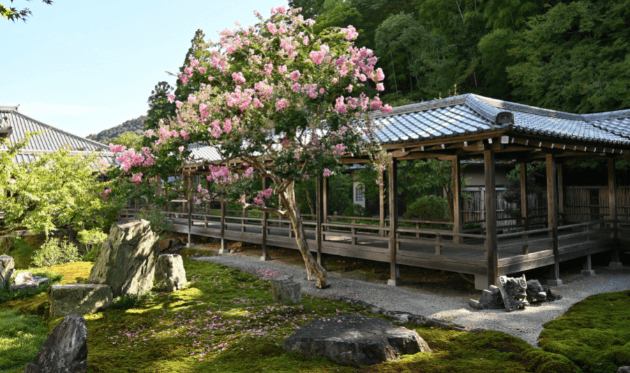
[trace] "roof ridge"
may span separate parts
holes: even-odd
[[[79,140],[84,141],[103,148],[104,149],[109,149],[107,145],[79,136],[62,129],[53,126],[42,122],[22,113],[18,112],[17,110],[13,110],[14,114],[17,114],[41,125],[60,132],[67,135]]]
[[[466,94],[434,100],[399,106],[392,108],[392,111],[388,113],[384,113],[377,111],[370,114],[370,118],[374,119],[386,116],[398,115],[412,112],[425,111],[445,107],[453,106],[465,103],[467,97],[471,94]]]

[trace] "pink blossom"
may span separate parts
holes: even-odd
[[[246,81],[242,73],[240,72],[236,73],[234,73],[233,72],[232,77],[236,83],[245,83]]]
[[[109,147],[111,152],[116,153],[123,152],[125,149],[126,151],[126,146],[122,145],[115,145],[111,143],[110,142]]]
[[[334,111],[341,114],[342,113],[347,113],[347,107],[345,103],[344,102],[344,97],[342,96],[336,99],[336,105]]]
[[[267,25],[266,26],[270,33],[274,35],[277,33],[276,26],[272,23],[267,23]]]
[[[324,88],[320,88],[319,93],[321,95],[323,95],[325,93],[325,89]]]
[[[378,68],[376,71],[376,75],[377,81],[381,81],[384,80],[385,76],[383,72],[382,68]]]
[[[314,52],[316,51],[311,51],[309,55],[313,62],[314,63],[317,65],[321,64],[326,54],[326,52],[324,51]]]
[[[289,102],[287,100],[283,99],[278,99],[276,102],[275,107],[276,105],[276,111],[279,111],[284,109],[288,107],[289,106]]]
[[[287,72],[287,66],[285,65],[281,65],[283,66],[278,66],[278,70],[280,74]]]
[[[267,63],[269,64],[265,64],[264,66],[265,72],[266,70],[267,74],[270,74],[273,70],[273,64],[271,63]]]
[[[364,74],[360,74],[359,79],[363,82],[364,82],[368,79],[367,78]]]
[[[191,67],[186,67],[184,70],[185,73],[187,74],[191,74],[192,71]]]
[[[178,148],[180,152],[183,152],[184,150],[184,146],[181,146]]]
[[[353,85],[349,85],[347,88],[348,92],[352,92],[353,88]]]
[[[179,77],[183,84],[187,84],[188,80],[188,76],[185,74],[180,74]]]
[[[384,85],[382,83],[378,83],[376,86],[377,91],[384,91]]]
[[[323,170],[323,175],[324,177],[328,177],[331,176],[331,171],[327,168]]]
[[[382,101],[377,97],[370,103],[370,109],[372,110],[376,110],[380,109],[382,105]]]
[[[230,133],[232,129],[232,121],[228,118],[225,119],[225,125],[224,123],[223,129],[225,132],[226,133]]]
[[[175,104],[176,102],[176,107],[179,108],[181,108],[183,105],[184,104],[180,101],[176,101]]]
[[[297,70],[293,71],[290,75],[291,79],[295,81],[297,81],[300,77],[301,75],[299,71]]]
[[[392,107],[390,105],[387,105],[383,106],[380,110],[382,111],[380,112],[386,113],[390,113],[392,111]]]
[[[187,99],[189,104],[192,104],[197,102],[197,101],[196,97],[192,94],[189,94],[188,99]]]
[[[306,45],[304,46],[308,45],[309,41],[309,37],[307,36],[306,35],[303,39],[303,45]]]
[[[105,189],[103,193],[102,194],[98,194],[104,199],[107,199],[109,194],[111,193],[111,189]]]
[[[134,173],[131,179],[131,182],[136,183],[142,182],[141,181],[143,175],[140,171],[139,173],[135,174]]]
[[[204,74],[206,73],[206,69],[203,67],[199,67],[198,70],[200,73]]]
[[[173,102],[175,98],[175,95],[171,93],[169,95],[168,93],[168,98],[170,102]]]
[[[349,25],[347,29],[342,29],[341,32],[346,34],[345,38],[346,40],[350,40],[355,39],[359,35],[355,28],[351,25]]]

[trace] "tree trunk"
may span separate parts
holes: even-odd
[[[293,182],[280,196],[282,202],[288,213],[293,226],[294,231],[298,248],[301,253],[304,260],[307,273],[307,279],[310,281],[317,280],[317,288],[324,288],[328,287],[326,270],[319,264],[311,254],[307,241],[303,223],[300,214],[299,208],[295,198],[294,187]]]

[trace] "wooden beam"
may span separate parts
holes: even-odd
[[[460,158],[456,157],[452,162],[453,176],[453,231],[455,233],[462,233],[463,229],[462,201],[461,196],[461,171]],[[453,243],[461,243],[461,236],[453,236]]]
[[[220,247],[219,254],[225,254],[227,253],[227,249],[225,240],[226,216],[226,207],[227,203],[225,202],[221,202],[221,210],[220,231],[220,235],[221,243]]]
[[[318,264],[322,265],[322,235],[323,213],[323,208],[322,204],[323,198],[322,199],[323,188],[322,186],[323,182],[321,177],[318,177],[316,181],[316,232],[317,254],[317,260]]]
[[[521,216],[523,220],[524,230],[527,231],[529,226],[528,211],[528,200],[527,196],[528,192],[527,187],[527,163],[519,163],[520,171],[520,178],[521,200]]]
[[[379,180],[378,178],[379,184],[379,227],[384,229],[385,225],[385,194],[384,175],[384,171],[379,171]],[[385,231],[380,229],[379,234],[381,236],[385,236]]]
[[[498,244],[496,220],[496,196],[495,173],[495,162],[493,150],[488,150],[484,152],[485,193],[486,246],[487,272],[487,276],[488,286],[492,285],[496,285],[496,281],[498,274]]]
[[[389,186],[389,204],[390,220],[389,240],[390,262],[390,267],[391,277],[388,282],[388,285],[397,286],[400,284],[399,274],[399,270],[396,262],[397,242],[398,215],[397,196],[397,174],[398,162],[395,158],[388,168],[389,172],[388,178]]]
[[[609,218],[612,222],[614,243],[613,242],[614,247],[612,254],[611,262],[618,263],[620,262],[618,244],[619,243],[617,217],[617,183],[615,169],[615,159],[611,157],[612,158],[608,158],[608,188],[609,196],[608,194],[609,204]]]
[[[188,234],[187,232],[188,241],[186,247],[190,247],[194,246],[192,239],[192,222],[193,202],[194,204],[193,198],[192,177],[190,174],[187,178],[189,194],[188,198],[187,207],[188,219],[187,223],[188,227]]]
[[[559,253],[558,232],[558,204],[556,184],[556,161],[553,154],[546,154],[546,168],[548,211],[548,228],[553,229],[549,234],[552,239],[550,243],[554,256],[554,267],[552,273],[552,278],[557,284],[561,283],[559,271],[560,257]]]
[[[409,148],[417,146],[424,146],[426,147],[432,145],[450,144],[457,143],[464,141],[472,142],[489,138],[498,137],[503,135],[507,132],[502,130],[500,131],[495,131],[478,133],[459,136],[455,137],[423,140],[402,143],[390,144],[383,144],[382,147],[387,150],[396,149]]]
[[[269,216],[268,212],[262,211],[262,235],[261,239],[262,253],[261,260],[266,261],[271,260],[269,253],[267,242],[268,228],[268,216]],[[269,178],[263,176],[262,181],[262,189],[264,190],[269,188]],[[262,201],[266,205],[267,201]]]

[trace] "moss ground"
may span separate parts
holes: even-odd
[[[599,373],[616,372],[618,367],[630,365],[630,291],[594,295],[574,305],[562,316],[555,320],[546,323],[540,337],[540,345],[543,350],[560,354],[569,358],[586,373]]]
[[[183,259],[191,286],[181,291],[157,294],[144,304],[125,310],[113,309],[86,317],[88,328],[89,372],[382,372],[567,372],[580,372],[578,368],[562,355],[536,350],[522,340],[503,333],[490,331],[476,334],[446,330],[419,325],[406,325],[416,330],[434,350],[434,354],[422,353],[410,356],[404,356],[402,360],[368,367],[341,367],[324,359],[307,358],[281,349],[282,341],[301,326],[316,318],[348,313],[366,314],[364,310],[342,302],[306,297],[300,306],[273,304],[269,283],[251,275],[216,264]],[[44,293],[32,297],[0,304],[0,312],[11,308],[14,316],[30,317],[41,324],[33,326],[33,345],[41,346],[46,335],[61,319],[49,320],[37,315],[47,301]],[[50,268],[64,275],[63,282],[74,282],[88,277],[92,263],[74,263]],[[0,342],[0,356],[4,355],[8,348]],[[21,361],[21,367],[35,356]],[[25,334],[28,329],[24,326],[20,328]]]

